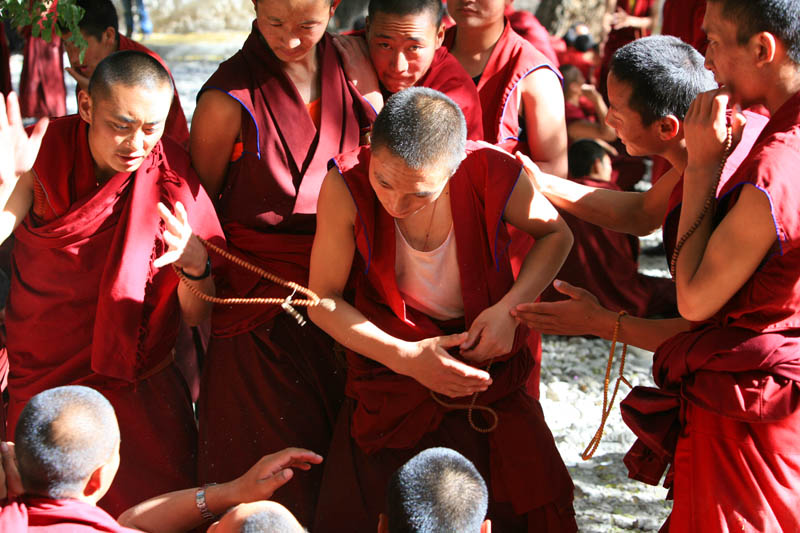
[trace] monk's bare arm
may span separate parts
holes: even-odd
[[[190,153],[193,166],[211,199],[216,202],[223,187],[234,146],[241,130],[242,105],[222,91],[211,89],[202,93],[192,119],[192,125],[190,135]]]
[[[430,389],[452,397],[461,396],[486,389],[490,382],[489,374],[460,362],[448,355],[443,348],[456,345],[463,341],[466,335],[454,335],[415,342],[408,342],[389,335],[367,319],[362,313],[343,299],[342,295],[348,280],[356,248],[354,233],[354,222],[357,215],[355,204],[338,170],[334,168],[327,174],[320,191],[317,213],[317,230],[312,248],[309,287],[323,298],[330,298],[335,304],[335,310],[328,310],[321,306],[309,308],[309,317],[337,341],[348,348],[380,363],[398,373],[412,377]]]
[[[617,191],[591,187],[542,172],[535,167],[523,154],[517,157],[533,177],[536,187],[557,207],[585,221],[619,232],[642,236],[650,234],[662,225],[672,190],[681,176],[673,169],[663,176],[646,192]]]
[[[567,155],[567,139],[563,93],[559,79],[550,69],[540,68],[527,76],[520,83],[523,113],[528,141],[528,147],[533,159],[544,171],[557,176],[566,177],[568,172]]]
[[[276,490],[291,480],[294,474],[294,469],[307,470],[322,462],[322,457],[312,451],[299,448],[288,448],[263,457],[243,475],[231,481],[206,487],[205,492],[206,504],[210,512],[217,516],[222,515],[229,509],[240,504],[268,500]],[[156,496],[132,507],[119,516],[118,521],[122,526],[152,533],[180,533],[192,530],[206,523],[196,505],[196,488],[190,488]]]
[[[578,335],[591,335],[611,340],[612,338],[618,314],[600,305],[596,297],[587,291],[563,281],[556,280],[553,284],[555,288],[570,299],[556,302],[531,302],[520,304],[512,312],[513,316],[533,329],[545,334],[573,336]],[[667,339],[689,328],[689,322],[682,318],[668,319],[647,319],[625,315],[620,321],[618,340],[637,347],[653,351]]]
[[[741,185],[741,190],[735,204],[716,227],[712,229],[712,216],[706,216],[693,235],[687,239],[679,255],[676,267],[676,283],[678,307],[682,316],[693,321],[704,320],[714,315],[744,284],[753,274],[774,244],[777,238],[770,200],[766,193],[749,184]],[[683,201],[678,235],[684,235],[699,217],[706,199],[713,191],[715,177],[723,157],[727,123],[726,110],[729,99],[728,89],[723,88],[698,95],[687,113],[684,123],[686,133],[688,156],[683,195]],[[732,118],[734,139],[739,137],[744,124],[743,117],[735,113]]]
[[[505,209],[504,220],[535,238],[536,242],[524,260],[516,281],[508,293],[495,304],[483,311],[472,323],[468,338],[462,346],[462,354],[471,360],[482,361],[509,353],[513,345],[514,335],[517,324],[511,312],[521,303],[535,300],[560,270],[572,246],[573,238],[569,227],[545,197],[534,190],[533,184],[526,171],[522,170]]]

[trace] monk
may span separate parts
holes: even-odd
[[[295,528],[287,531],[303,532],[302,528],[286,509],[264,500],[291,479],[295,468],[304,470],[321,461],[321,457],[308,450],[286,449],[264,457],[239,478],[213,487],[193,488],[162,495],[137,505],[127,511],[117,521],[96,505],[113,483],[120,461],[120,431],[112,405],[96,390],[81,386],[64,386],[47,390],[34,396],[24,408],[17,427],[15,442],[1,442],[2,464],[0,468],[0,527],[5,531],[133,532],[144,531],[152,533],[188,531],[204,524],[206,518],[202,512],[212,515],[231,509],[219,523],[212,524],[208,531],[237,533],[248,523],[255,524],[266,515]]]
[[[800,4],[790,0],[709,0],[703,24],[709,43],[705,62],[723,88],[699,95],[684,118],[688,153],[678,234],[684,236],[693,224],[698,229],[686,238],[677,258],[676,283],[679,311],[692,324],[690,330],[664,339],[654,355],[653,375],[658,388],[635,387],[623,403],[623,418],[640,438],[624,459],[633,478],[656,484],[670,464],[666,482],[673,487],[674,503],[668,531],[792,531],[800,528],[798,513],[800,477],[797,449],[800,415],[798,411],[798,280],[798,203],[794,174],[800,160]],[[740,137],[743,119],[736,111],[727,119],[729,104],[746,108],[763,104],[772,115],[745,159],[723,186],[710,215],[700,217],[724,159],[728,126],[734,141]]]
[[[617,135],[613,128],[607,124],[606,119],[608,108],[602,96],[594,85],[588,82],[579,68],[575,65],[567,64],[561,66],[560,70],[564,81],[565,118],[568,137],[571,143],[581,139],[598,139],[608,142],[617,141]]]
[[[84,14],[79,24],[80,32],[88,44],[81,59],[81,50],[69,41],[65,40],[64,45],[71,65],[65,70],[77,81],[77,91],[87,90],[89,81],[98,63],[110,54],[119,50],[135,50],[143,52],[153,57],[169,72],[167,65],[158,54],[123,35],[119,33],[117,12],[111,0],[76,0],[74,4],[84,9]],[[180,103],[177,87],[175,87],[172,103],[163,134],[183,146],[188,146],[189,132],[185,116]],[[64,36],[68,39],[71,34],[65,30]]]
[[[190,150],[193,164],[216,206],[231,251],[287,280],[307,284],[311,247],[316,225],[317,197],[331,157],[360,145],[375,116],[371,105],[381,106],[383,99],[376,81],[359,79],[357,89],[346,77],[341,58],[326,28],[339,0],[258,0],[254,3],[256,19],[242,50],[222,64],[201,90],[193,120]],[[331,339],[312,324],[301,326],[277,306],[216,306],[199,398],[200,452],[198,467],[201,482],[212,482],[237,476],[266,451],[296,445],[326,453],[343,396],[344,368]],[[220,283],[219,294],[234,297],[288,297],[291,292],[242,268],[230,268]],[[306,525],[312,522],[322,472],[310,472],[302,475],[276,498]]]
[[[516,326],[508,311],[525,298],[536,297],[560,267],[573,241],[567,227],[543,196],[534,192],[528,177],[510,155],[492,147],[466,142],[466,125],[459,106],[442,94],[426,88],[411,88],[391,96],[374,124],[370,146],[336,157],[320,192],[318,229],[312,251],[310,286],[319,296],[332,299],[336,309],[314,307],[309,316],[348,350],[347,399],[341,411],[327,460],[314,531],[337,531],[343,522],[358,532],[373,528],[384,505],[386,484],[392,472],[420,450],[433,446],[452,447],[472,461],[490,485],[489,517],[500,531],[576,531],[572,507],[572,485],[537,402],[525,392],[525,383],[533,363],[526,343],[527,331]],[[516,225],[537,239],[515,282],[506,250],[509,237],[505,223]],[[464,412],[473,401],[481,409],[482,414]],[[352,297],[344,298],[349,279],[354,285]]]
[[[141,52],[127,51],[112,54],[97,66],[88,90],[79,92],[79,115],[51,121],[38,158],[18,179],[9,180],[0,190],[3,213],[0,240],[14,232],[16,239],[12,260],[12,286],[6,314],[10,370],[9,383],[8,431],[11,435],[26,401],[41,390],[75,382],[101,390],[115,407],[126,444],[121,451],[122,459],[118,481],[100,504],[114,515],[147,497],[194,484],[196,433],[192,407],[183,379],[173,363],[172,351],[181,318],[196,325],[210,315],[210,305],[195,296],[187,284],[209,294],[215,290],[209,257],[193,233],[222,244],[221,231],[211,203],[192,172],[186,151],[169,139],[160,140],[174,91],[169,74],[155,59]],[[170,264],[182,270],[188,284],[180,283]],[[174,205],[174,214],[165,205]]]
[[[672,164],[672,169],[645,192],[622,192],[561,179],[531,170],[538,188],[560,209],[581,220],[613,231],[641,236],[647,235],[663,226],[663,240],[668,261],[672,254],[677,238],[683,179],[687,158],[683,119],[692,101],[698,94],[716,87],[712,74],[704,66],[704,59],[696,50],[674,37],[653,35],[633,42],[619,49],[613,59],[608,81],[610,105],[607,121],[615,130],[629,152],[635,155],[658,155]],[[562,302],[524,304],[518,308],[520,318],[543,333],[570,335],[593,335],[610,339],[613,333],[618,311],[601,306],[593,294],[559,279],[553,287],[570,299]],[[684,319],[648,320],[633,315],[620,320],[619,340],[654,351],[663,339],[663,332],[679,332],[689,327]],[[762,115],[747,112],[747,121],[742,138],[725,164],[721,184],[731,176],[752,146],[766,121]]]
[[[701,53],[705,54],[708,42],[702,28],[702,24],[705,12],[706,0],[665,0],[663,5],[661,33],[665,35],[673,35],[691,45]]]
[[[637,237],[616,232],[591,224],[564,212],[562,215],[572,231],[575,239],[573,247],[558,275],[560,280],[587,290],[595,295],[603,306],[613,311],[625,310],[636,316],[677,316],[674,285],[671,280],[644,275],[638,272],[639,241]],[[584,139],[574,143],[569,149],[570,180],[599,190],[622,191],[611,182],[611,159],[605,148],[593,140]],[[569,298],[552,287],[548,287],[542,295],[542,301],[557,301]]]
[[[352,78],[378,78],[384,99],[401,90],[414,86],[428,87],[446,94],[460,106],[467,120],[468,138],[472,140],[480,140],[484,138],[481,104],[475,84],[470,82],[470,77],[443,45],[445,30],[444,18],[447,12],[441,0],[370,0],[365,33],[356,32],[349,36],[339,36],[336,41],[345,58],[348,75]]]

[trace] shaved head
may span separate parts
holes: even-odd
[[[745,45],[754,34],[761,32],[767,32],[773,35],[783,42],[790,58],[795,64],[800,64],[800,3],[796,0],[708,0],[721,6],[723,16],[736,25],[737,29],[737,38],[740,45]]]
[[[220,520],[209,527],[208,533],[307,533],[290,511],[277,502],[262,500],[238,505],[229,510]]]
[[[91,77],[89,84],[89,94],[93,100],[106,98],[111,92],[111,88],[119,85],[154,90],[169,88],[169,94],[173,95],[174,87],[170,75],[164,67],[155,59],[149,55],[139,51],[127,50],[113,53],[100,62]]]
[[[95,470],[110,461],[120,442],[120,434],[113,407],[99,392],[84,386],[66,386],[48,390],[34,396],[23,409],[15,430],[16,453],[20,474],[26,493],[57,499],[76,497],[82,490],[87,480]]]
[[[415,15],[426,11],[431,14],[433,23],[437,27],[440,25],[446,12],[446,8],[441,0],[370,0],[368,7],[368,15],[372,20],[377,13],[401,16],[408,15]]]

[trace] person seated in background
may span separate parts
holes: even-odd
[[[571,64],[578,67],[588,82],[596,85],[597,70],[600,62],[599,49],[599,45],[591,35],[589,27],[583,23],[577,23],[570,27],[561,41],[561,45],[556,49],[559,65]]]
[[[476,87],[465,70],[443,45],[445,30],[444,16],[448,13],[441,0],[370,0],[365,33],[358,32],[351,35],[337,37],[336,44],[343,55],[347,74],[358,86],[361,80],[371,80],[366,84],[373,86],[372,78],[377,76],[384,99],[397,92],[413,86],[426,87],[442,92],[454,100],[460,107],[466,118],[469,140],[483,140],[483,124],[481,104]]]
[[[378,533],[491,533],[491,521],[486,518],[488,506],[488,490],[484,480],[472,462],[456,451],[448,448],[437,447],[427,449],[417,454],[395,472],[388,483],[386,513],[379,516]]]
[[[638,272],[639,239],[633,235],[615,232],[582,220],[565,211],[560,212],[574,234],[574,244],[556,279],[580,287],[594,294],[603,306],[616,312],[624,310],[636,316],[677,316],[674,285],[670,279],[647,276]],[[593,140],[585,139],[573,143],[569,150],[570,180],[585,186],[614,191],[621,190],[611,182],[611,160],[605,148]],[[551,286],[542,293],[541,300],[546,302],[564,300],[569,298]]]
[[[560,68],[563,79],[563,88],[565,104],[565,116],[568,136],[570,143],[580,139],[600,139],[607,142],[613,142],[617,140],[617,135],[613,128],[607,124],[606,119],[608,107],[596,87],[587,81],[580,69],[576,65],[564,64]]]
[[[143,52],[156,59],[169,73],[169,69],[164,61],[158,54],[119,32],[117,12],[111,0],[75,0],[75,5],[83,9],[84,13],[79,23],[80,32],[87,43],[87,48],[83,51],[68,39],[71,34],[65,27],[61,28],[64,38],[64,47],[70,63],[66,70],[77,82],[76,92],[88,90],[89,82],[96,67],[107,56],[117,51],[126,50],[134,50]],[[187,148],[189,137],[189,130],[173,78],[174,95],[164,129],[164,135]]]
[[[307,469],[323,460],[311,451],[292,448],[264,457],[242,476],[228,483],[179,491],[154,498],[129,509],[117,521],[96,505],[112,485],[120,460],[120,433],[113,407],[104,396],[92,388],[81,386],[65,386],[47,390],[34,396],[25,407],[16,428],[15,442],[1,443],[2,461],[0,492],[0,530],[9,532],[26,531],[49,531],[61,527],[73,532],[128,532],[136,530],[157,533],[189,531],[215,516],[231,509],[215,526],[217,533],[245,530],[234,526],[250,521],[266,520],[258,516],[264,513],[281,517],[284,522],[291,524],[291,514],[283,508],[276,510],[276,504],[263,501],[292,478],[293,468]],[[303,531],[294,519],[295,529],[286,531]]]

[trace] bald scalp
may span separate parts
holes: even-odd
[[[796,0],[708,0],[709,3],[721,5],[723,16],[737,27],[737,40],[740,45],[746,44],[753,35],[762,32],[770,33],[780,40],[786,47],[788,56],[796,65],[800,65],[800,3]]]
[[[70,498],[79,495],[89,477],[96,469],[109,461],[120,441],[119,429],[113,407],[98,391],[82,386],[66,386],[48,390],[34,396],[23,409],[15,430],[16,453],[20,474],[26,493],[57,499]]]
[[[371,21],[377,13],[400,16],[415,15],[426,12],[431,14],[435,27],[439,27],[446,12],[446,8],[441,0],[370,0],[368,7],[368,15]]]
[[[374,123],[371,138],[371,149],[374,154],[381,148],[386,149],[393,155],[402,159],[409,168],[417,170],[439,168],[445,169],[451,175],[457,170],[465,156],[467,130],[464,116],[458,105],[444,94],[426,87],[412,87],[393,94],[387,101]]]
[[[116,52],[108,56],[99,63],[92,76],[89,83],[89,95],[94,100],[103,99],[111,95],[111,87],[120,86],[133,87],[150,90],[169,89],[170,101],[173,97],[174,87],[170,76],[166,69],[154,58],[143,52],[130,50]]]
[[[276,502],[264,501],[254,508],[252,513],[243,520],[239,529],[239,533],[260,533],[264,532],[277,533],[307,533],[307,530],[301,526],[295,517],[284,507]]]

